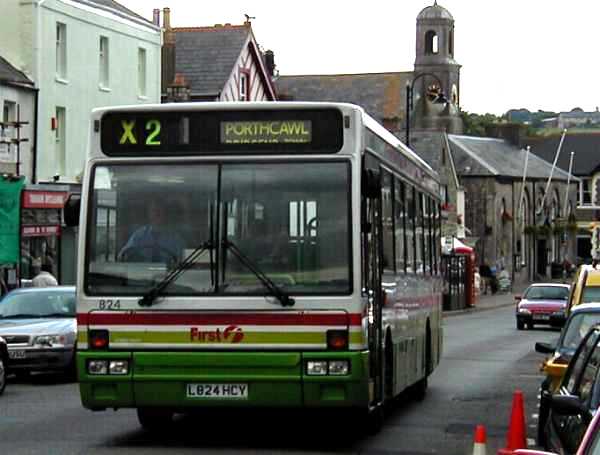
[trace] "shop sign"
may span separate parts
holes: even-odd
[[[23,208],[61,209],[63,208],[68,196],[67,192],[48,191],[26,190],[25,189],[23,197]]]
[[[21,233],[22,237],[37,237],[56,236],[60,236],[60,226],[23,226]]]

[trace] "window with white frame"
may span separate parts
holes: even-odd
[[[580,205],[592,205],[592,178],[581,178],[581,198]]]
[[[57,22],[56,25],[56,76],[63,80],[67,78],[67,47],[66,49],[67,41],[67,33],[66,24],[61,23]]]
[[[143,48],[138,48],[138,95],[143,97],[147,95],[146,70],[146,50]]]
[[[108,88],[109,86],[109,40],[107,37],[101,36],[99,42],[99,84],[101,88]]]
[[[239,100],[242,101],[249,101],[249,76],[247,72],[240,72],[239,85]]]
[[[56,168],[55,172],[59,175],[65,175],[66,163],[66,108],[57,106],[55,112],[55,158]]]

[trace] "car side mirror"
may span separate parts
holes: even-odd
[[[522,300],[522,296],[520,295],[515,295],[514,298],[515,301],[518,302]]]
[[[80,212],[81,204],[81,194],[70,194],[65,204],[64,209],[64,220],[66,225],[71,227],[79,225]]]
[[[555,347],[549,344],[550,343],[540,342],[536,342],[535,347],[535,351],[539,353],[546,354],[551,354],[555,351]]]
[[[571,416],[577,415],[581,415],[588,424],[592,418],[590,411],[586,405],[580,401],[579,396],[556,394],[551,396],[550,403],[552,410],[559,414]]]

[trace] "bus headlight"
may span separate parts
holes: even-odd
[[[311,375],[318,376],[327,375],[328,369],[328,361],[308,361],[306,369],[307,375]]]
[[[329,362],[328,371],[329,375],[347,375],[349,372],[349,362],[346,360],[333,360]]]
[[[129,367],[128,363],[130,363],[126,360],[114,360],[109,362],[109,374],[114,375],[127,375]]]
[[[104,375],[108,374],[108,368],[109,362],[106,360],[90,360],[87,365],[88,374],[93,375]]]

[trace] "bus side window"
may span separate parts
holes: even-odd
[[[381,169],[382,183],[382,217],[383,239],[383,266],[384,270],[395,272],[394,249],[394,228],[392,199],[393,195],[393,182],[391,174],[383,169]]]
[[[394,184],[394,207],[395,249],[396,271],[398,273],[405,273],[406,271],[407,253],[405,231],[406,214],[405,197],[405,192],[404,183],[398,179],[395,179]]]
[[[416,260],[416,242],[415,229],[416,207],[414,189],[411,184],[406,184],[406,216],[405,227],[406,239],[407,261],[406,269],[408,273],[414,273],[416,270],[415,258]]]

